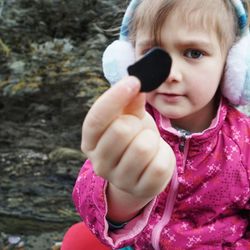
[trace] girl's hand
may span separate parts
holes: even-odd
[[[161,138],[154,121],[151,117],[145,110],[145,94],[139,93],[140,83],[138,79],[134,77],[126,77],[107,91],[97,100],[88,113],[83,124],[82,133],[82,150],[92,162],[95,173],[100,176],[108,180],[113,188],[112,193],[115,189],[132,196],[141,199],[150,200],[164,189],[170,180],[172,176],[175,165],[175,157],[169,145]]]

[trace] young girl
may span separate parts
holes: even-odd
[[[74,189],[73,196],[77,210],[90,230],[106,245],[113,249],[129,246],[133,249],[212,249],[250,249],[250,118],[236,110],[232,104],[240,104],[249,102],[250,44],[246,13],[247,3],[239,0],[140,0],[131,2],[125,14],[122,26],[120,40],[109,47],[104,64],[106,77],[121,78],[125,67],[124,62],[132,63],[133,58],[127,58],[130,53],[137,60],[153,47],[160,47],[168,52],[172,59],[172,68],[169,76],[157,89],[147,94],[139,92],[141,82],[135,77],[124,77],[98,99],[89,112],[84,121],[82,133],[82,150],[89,158],[81,170]],[[118,51],[121,60],[117,62],[109,57]]]

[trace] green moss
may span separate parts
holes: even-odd
[[[6,86],[8,85],[9,81],[7,80],[3,80],[5,81],[0,81],[0,90],[1,90]]]
[[[0,39],[0,55],[4,56],[9,57],[10,53],[11,53],[11,49],[5,44],[1,38]]]
[[[26,82],[23,80],[20,81],[20,82],[14,85],[13,86],[11,89],[12,94],[16,94],[28,91],[31,92],[37,91],[40,87],[40,83],[34,82]]]

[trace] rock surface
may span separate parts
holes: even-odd
[[[20,235],[25,244],[25,249],[51,249],[52,241],[58,241],[68,227],[79,219],[71,200],[71,193],[76,176],[85,158],[80,151],[81,129],[82,122],[86,113],[93,102],[108,86],[102,75],[101,62],[102,51],[109,42],[115,38],[116,29],[119,25],[123,12],[125,1],[111,0],[71,0],[67,1],[57,0],[0,0],[0,159],[0,250],[14,237]]]

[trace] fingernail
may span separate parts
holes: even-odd
[[[127,81],[127,82],[126,86],[129,92],[134,92],[136,89],[138,92],[140,84],[140,83],[138,79],[134,77],[129,77]]]

